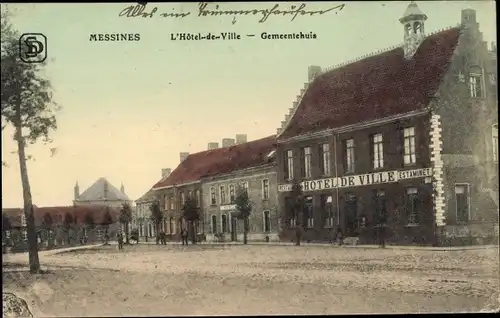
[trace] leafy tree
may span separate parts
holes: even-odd
[[[109,226],[114,222],[110,213],[110,209],[107,205],[106,208],[105,213],[104,215],[101,224],[105,226],[105,245],[108,245],[109,243]]]
[[[249,230],[249,219],[252,209],[252,204],[250,200],[249,201],[248,191],[244,188],[240,186],[237,189],[237,194],[235,200],[236,209],[238,212],[238,218],[244,221],[244,244],[247,244],[247,238]]]
[[[191,230],[192,236],[192,240],[193,244],[196,244],[196,235],[195,222],[199,220],[200,219],[199,210],[197,202],[195,198],[188,197],[185,201],[182,210],[184,219],[189,223]]]
[[[164,219],[164,215],[160,207],[160,203],[156,200],[154,201],[153,201],[150,207],[150,211],[151,215],[150,216],[151,221],[154,222],[156,231],[156,244],[159,244],[160,232],[160,227],[161,221],[162,223]]]
[[[42,76],[41,71],[45,65],[44,63],[32,64],[24,63],[19,56],[19,34],[11,25],[8,12],[2,9],[1,26],[1,100],[2,132],[8,126],[14,129],[13,139],[17,144],[17,151],[23,191],[23,206],[26,219],[29,257],[30,273],[41,273],[38,254],[37,237],[33,209],[31,189],[27,169],[27,160],[32,158],[26,154],[27,144],[33,144],[41,139],[45,143],[50,142],[49,133],[57,128],[55,114],[57,106],[52,99],[50,82]],[[3,166],[7,166],[6,162],[1,161]],[[24,46],[20,48],[25,50]]]
[[[130,244],[129,239],[129,225],[132,219],[132,211],[131,207],[128,203],[124,203],[121,208],[120,211],[119,222],[124,225],[125,229],[125,234],[126,240],[125,244]]]
[[[303,191],[299,180],[292,180],[292,188],[290,194],[291,205],[292,211],[296,221],[296,228],[295,232],[296,238],[296,245],[299,246],[301,241],[301,238],[303,230],[302,226],[303,210]]]
[[[72,223],[73,225],[74,220],[73,216],[69,213],[66,213],[63,220],[63,226],[65,230],[66,234],[66,238],[68,246],[70,243],[71,245],[70,230]]]

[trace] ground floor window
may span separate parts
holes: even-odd
[[[229,229],[228,218],[226,214],[222,214],[221,217],[221,232],[224,233],[228,233],[229,231]]]
[[[381,190],[374,190],[373,195],[375,214],[375,221],[376,225],[379,225],[386,224],[387,220],[386,205],[385,195],[385,191]]]
[[[139,225],[139,236],[141,236],[142,238],[143,234],[143,225],[141,222]]]
[[[217,219],[216,215],[212,215],[211,218],[211,229],[212,233],[217,233]]]
[[[96,235],[97,239],[101,239],[103,236],[103,228],[99,227],[98,226]]]
[[[307,228],[313,228],[314,226],[313,204],[313,200],[312,196],[307,196],[309,197],[305,197],[304,204],[304,212],[305,220]]]
[[[265,233],[269,233],[271,230],[270,211],[264,211],[263,214],[263,230]]]
[[[171,217],[170,220],[170,232],[172,235],[176,234],[176,225],[175,218]]]
[[[198,220],[194,222],[194,224],[196,229],[196,233],[198,234],[202,234],[203,232],[203,222],[200,220]]]
[[[410,225],[417,224],[419,223],[418,208],[418,192],[417,188],[411,187],[413,188],[407,188],[405,194],[405,210],[408,224]]]
[[[357,199],[356,195],[348,192],[345,196],[344,209],[344,220],[345,236],[356,236],[357,234],[358,221],[357,214],[358,205],[357,204]]]
[[[26,230],[22,230],[22,236],[23,240],[25,240],[26,242],[27,238],[27,231]]]
[[[332,228],[334,225],[334,221],[333,200],[332,196],[321,195],[321,201],[322,219],[324,228]]]
[[[469,188],[469,184],[456,184],[455,187],[456,210],[456,221],[459,223],[464,223],[469,221],[470,205]]]
[[[291,217],[289,221],[290,227],[291,228],[295,228],[296,226],[296,219],[297,218],[293,217],[292,218]]]

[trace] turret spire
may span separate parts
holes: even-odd
[[[427,19],[427,16],[420,10],[415,1],[411,1],[404,14],[402,18],[399,19],[400,23],[402,23],[404,27],[404,52],[405,58],[412,58],[418,49],[419,45],[422,43],[425,38],[424,23]]]

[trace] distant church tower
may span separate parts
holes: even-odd
[[[414,1],[411,1],[404,14],[403,17],[398,20],[402,23],[404,27],[404,54],[405,58],[409,59],[413,57],[417,50],[419,46],[425,38],[424,23],[427,19],[427,16],[422,12]]]
[[[125,193],[125,190],[123,182],[121,185],[120,191],[123,193]]]
[[[80,194],[79,191],[79,186],[78,181],[77,181],[74,187],[74,200],[77,200]]]

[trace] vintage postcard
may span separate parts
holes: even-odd
[[[2,220],[3,317],[253,315],[490,312],[500,311],[498,157],[498,123],[496,13],[495,1],[423,1],[305,2],[211,2],[47,3],[1,4]]]

